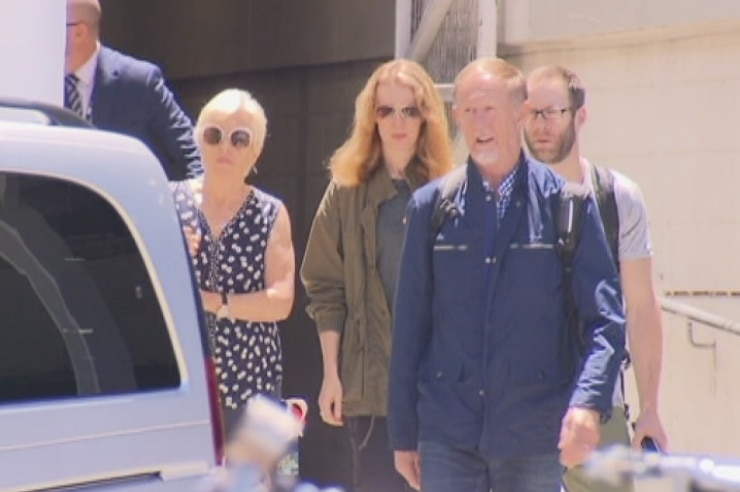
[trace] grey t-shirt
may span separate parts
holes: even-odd
[[[650,237],[647,213],[643,197],[637,184],[617,171],[610,170],[614,177],[614,191],[619,223],[619,262],[647,258],[653,256],[653,250]],[[587,163],[583,175],[587,177],[584,184],[594,193],[594,185],[592,181],[591,164]]]
[[[395,292],[405,228],[404,219],[407,206],[411,196],[411,192],[409,186],[405,180],[393,179],[397,192],[395,196],[380,205],[378,213],[377,226],[377,263],[379,273],[391,313],[395,297]]]

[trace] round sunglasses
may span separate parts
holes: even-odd
[[[253,135],[251,129],[244,127],[239,127],[231,130],[228,135],[228,139],[232,146],[236,148],[247,148],[251,144]],[[208,125],[203,128],[202,133],[203,139],[206,144],[215,146],[220,144],[226,136],[226,132],[220,127],[216,125]]]

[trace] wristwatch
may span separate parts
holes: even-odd
[[[222,292],[221,295],[221,305],[216,314],[217,319],[230,318],[230,313],[228,305],[228,297],[226,293]]]

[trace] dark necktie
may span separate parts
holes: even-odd
[[[77,114],[81,117],[84,117],[81,96],[77,86],[79,79],[75,74],[70,74],[64,77],[64,106]]]

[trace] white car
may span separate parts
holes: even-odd
[[[24,103],[0,101],[0,492],[89,490],[122,491],[192,491],[219,460],[222,438],[213,363],[191,265],[166,178],[158,161],[142,143],[129,137],[90,129],[58,125],[59,120],[85,127],[65,112],[41,105],[29,110]]]

